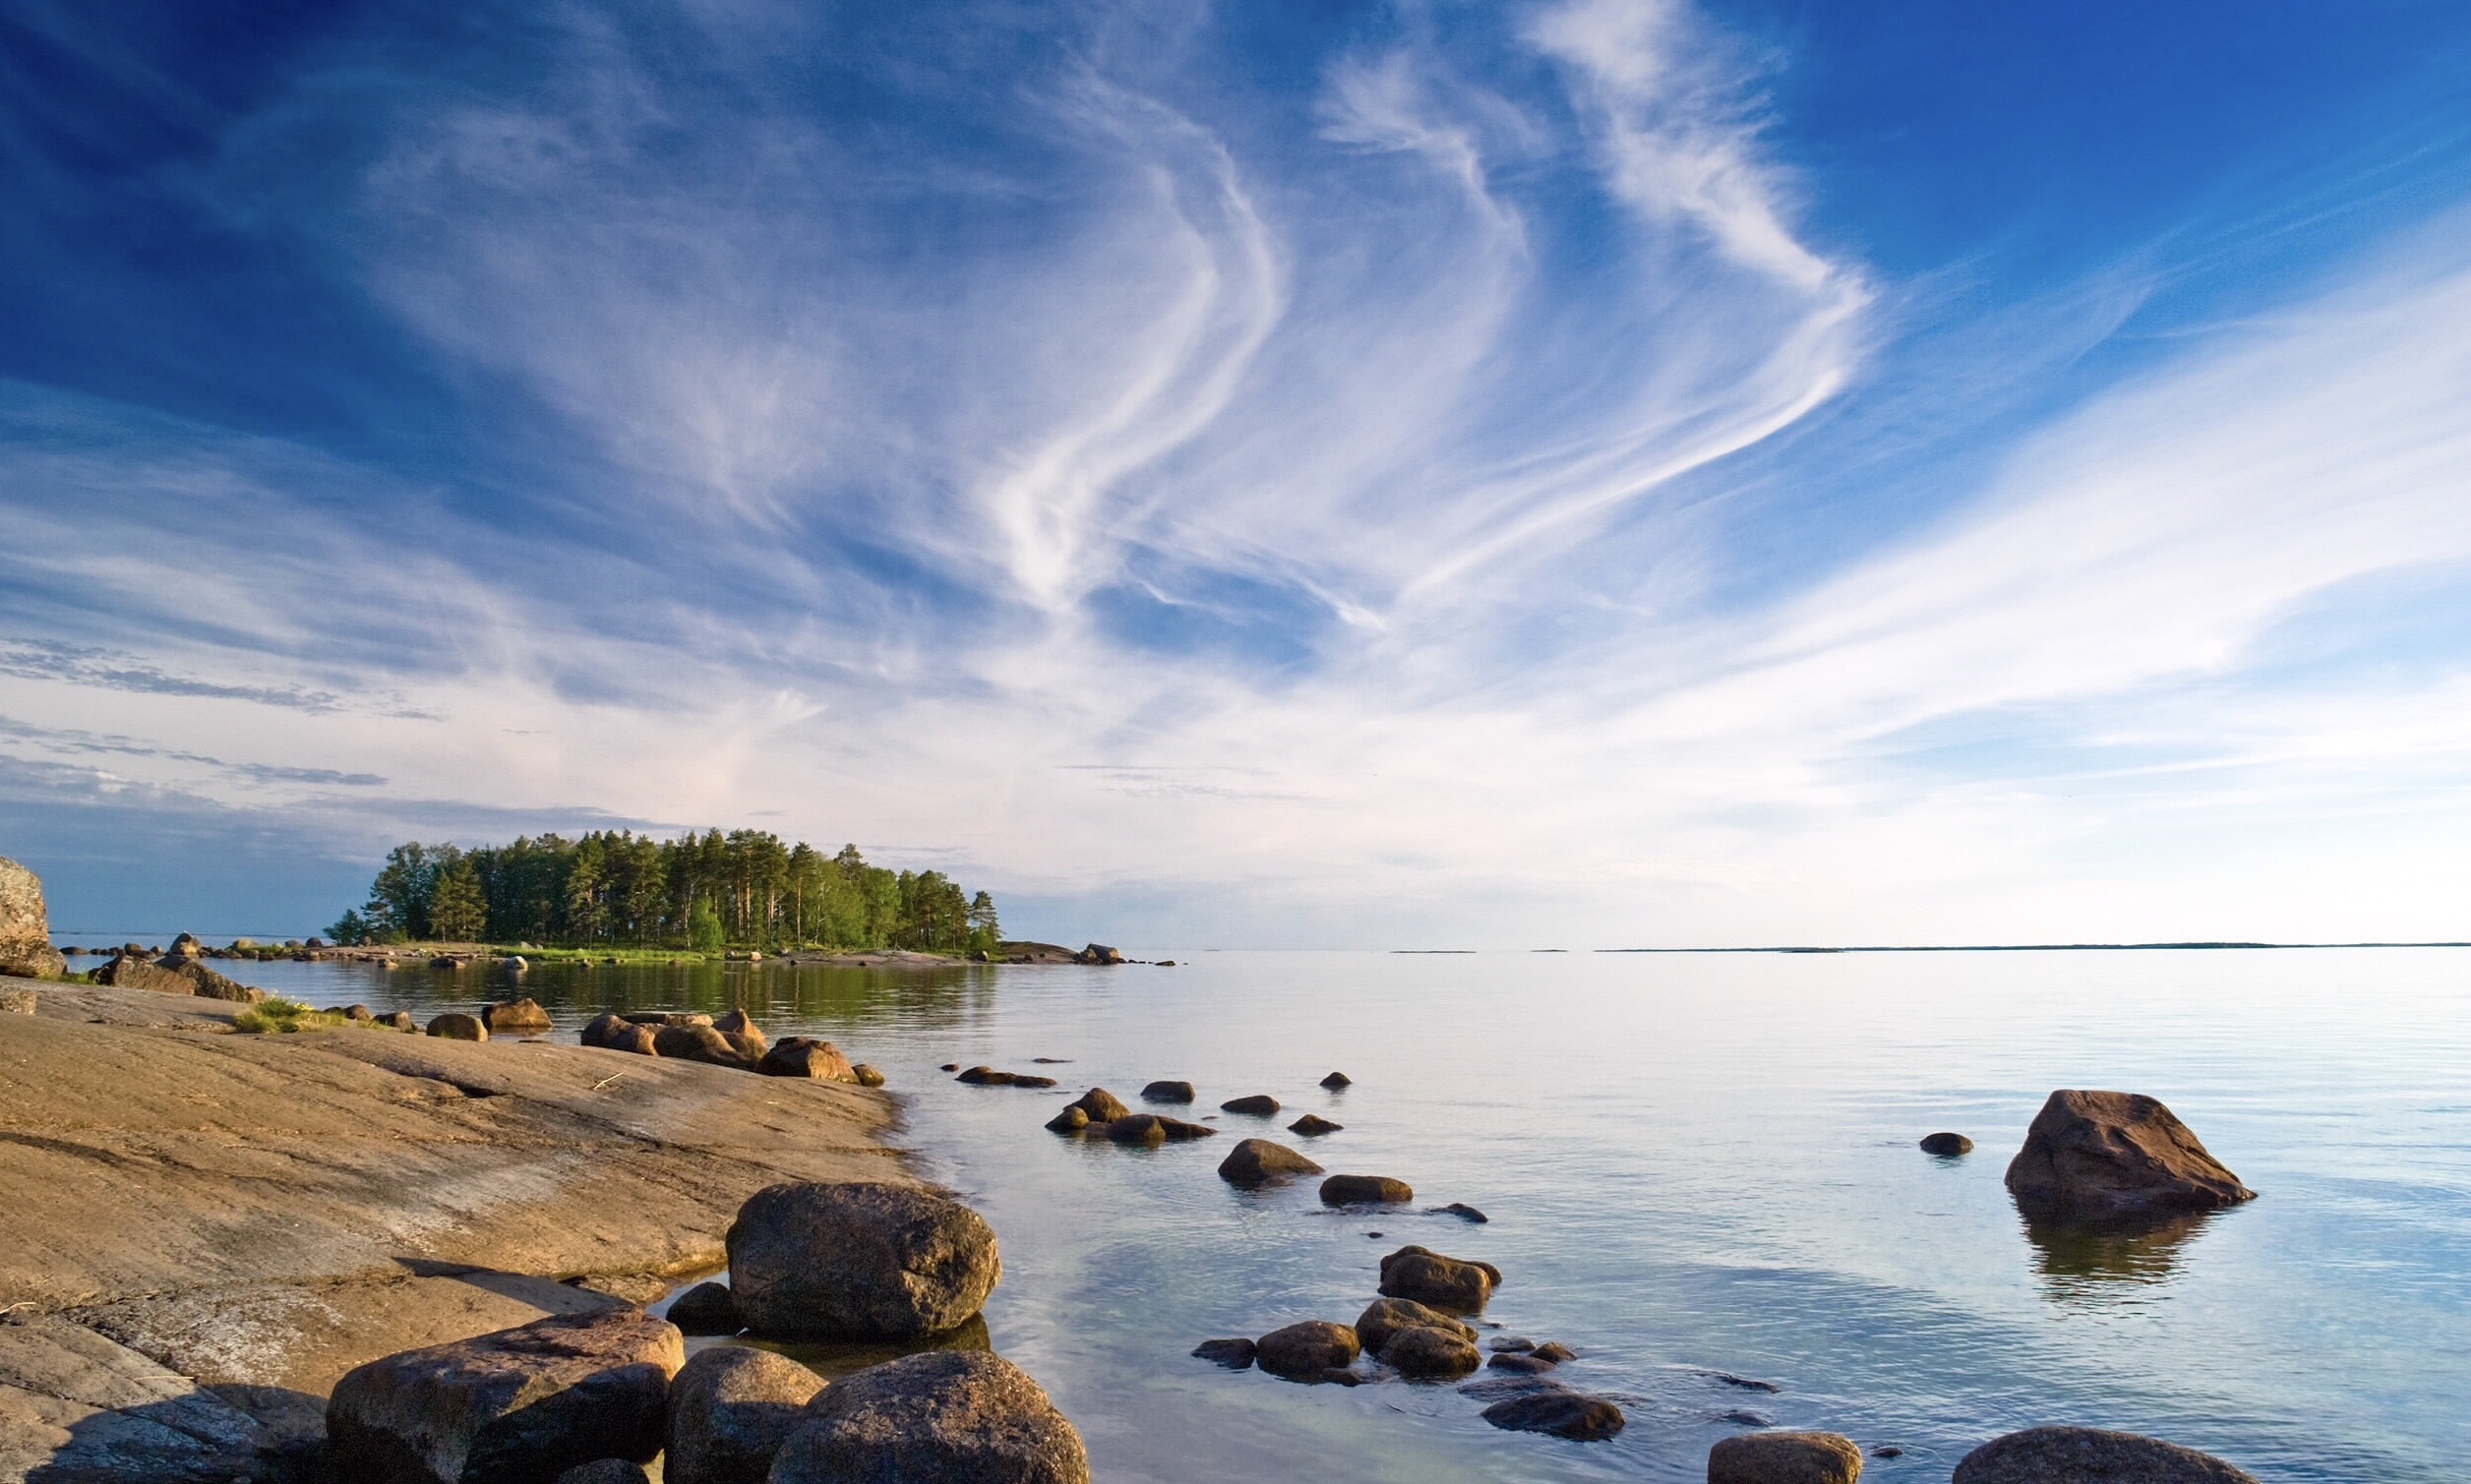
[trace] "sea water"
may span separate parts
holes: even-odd
[[[2002,1431],[2059,1422],[2145,1432],[2223,1455],[2266,1481],[2457,1480],[2471,1438],[2471,951],[2369,950],[1750,955],[1195,953],[1159,948],[1176,967],[957,968],[925,974],[749,966],[529,971],[520,983],[569,1033],[602,1008],[750,1009],[770,1035],[819,1034],[886,1072],[919,1171],[968,1200],[999,1233],[1004,1276],[985,1314],[994,1347],[1034,1375],[1084,1434],[1100,1480],[1701,1480],[1715,1440],[1760,1426],[1836,1430],[1874,1450],[1866,1479],[1943,1481],[1965,1451]],[[1555,1379],[1622,1405],[1628,1428],[1593,1445],[1494,1430],[1452,1385],[1301,1386],[1190,1358],[1194,1343],[1317,1318],[1349,1323],[1373,1296],[1378,1257],[1410,1241],[1498,1266],[1506,1276],[1483,1322],[1579,1352]],[[2130,1090],[2163,1098],[2260,1198],[2155,1237],[2064,1240],[2026,1229],[2000,1176],[2052,1088]],[[506,971],[285,964],[217,966],[298,998],[429,1013],[506,994]],[[1063,1100],[1102,1085],[1129,1103],[1152,1079],[1190,1080],[1220,1138],[1140,1150],[1044,1131]],[[1228,1146],[1255,1134],[1300,1149],[1331,1170],[1407,1179],[1413,1208],[1325,1210],[1310,1182],[1240,1192],[1214,1174]],[[1055,1075],[1052,1092],[954,1084],[942,1062]],[[1943,1128],[1975,1140],[1970,1158],[1934,1159],[1914,1141]],[[1285,1105],[1272,1120],[1219,1113],[1221,1100],[1265,1092]],[[1345,1125],[1318,1141],[1284,1132],[1306,1111]],[[1430,1210],[1455,1201],[1487,1213],[1483,1225]]]

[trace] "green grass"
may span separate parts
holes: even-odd
[[[245,1008],[234,1017],[233,1026],[236,1031],[249,1034],[285,1034],[328,1030],[357,1024],[343,1016],[316,1010],[307,1005],[277,997],[271,997],[265,1001]]]

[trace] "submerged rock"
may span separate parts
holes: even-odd
[[[336,1384],[327,1408],[329,1454],[339,1477],[401,1484],[512,1484],[553,1477],[570,1467],[609,1456],[646,1462],[660,1453],[668,1383],[684,1362],[683,1339],[677,1328],[630,1307],[546,1318],[518,1328],[386,1357],[355,1368]]]
[[[1414,1244],[1384,1257],[1380,1263],[1380,1279],[1377,1291],[1388,1296],[1411,1299],[1433,1308],[1461,1312],[1477,1312],[1484,1306],[1501,1275],[1489,1264],[1451,1258]]]
[[[1220,1105],[1222,1111],[1261,1117],[1275,1116],[1280,1110],[1281,1105],[1275,1098],[1265,1095],[1253,1095],[1224,1101]]]
[[[1486,1407],[1481,1414],[1484,1420],[1499,1429],[1542,1433],[1575,1441],[1603,1441],[1619,1434],[1627,1422],[1619,1407],[1610,1401],[1568,1391],[1549,1390],[1514,1396]],[[1772,1484],[1786,1484],[1781,1479]]]
[[[1287,1177],[1321,1174],[1321,1166],[1293,1150],[1264,1139],[1248,1138],[1238,1142],[1217,1169],[1220,1177],[1234,1185],[1251,1187]]]
[[[1959,1157],[1970,1153],[1974,1147],[1971,1139],[1959,1134],[1942,1131],[1929,1134],[1919,1141],[1919,1148],[1926,1153],[1943,1158]]]
[[[2110,1092],[2063,1090],[2052,1093],[2005,1174],[2006,1185],[2025,1214],[2045,1219],[2090,1222],[2135,1221],[2238,1204],[2256,1198],[2162,1102],[2145,1096]]]
[[[720,1346],[701,1351],[689,1360],[671,1384],[666,1414],[664,1484],[764,1484],[775,1455],[791,1432],[803,1423],[806,1406],[825,1385],[822,1378],[804,1366],[772,1351],[744,1346]]]
[[[1352,1080],[1344,1073],[1334,1071],[1320,1080],[1319,1086],[1334,1091],[1352,1086]]]
[[[1452,1203],[1434,1210],[1434,1214],[1455,1216],[1472,1223],[1489,1223],[1489,1218],[1482,1211],[1463,1203]]]
[[[1307,1321],[1282,1328],[1260,1337],[1255,1343],[1255,1362],[1262,1370],[1291,1379],[1319,1377],[1323,1373],[1350,1367],[1361,1352],[1359,1337],[1352,1328],[1326,1321]]]
[[[1210,1338],[1198,1344],[1190,1354],[1232,1370],[1241,1370],[1251,1367],[1254,1362],[1256,1347],[1252,1338]]]
[[[756,1334],[782,1337],[904,1340],[949,1330],[979,1312],[1001,1272],[994,1234],[983,1218],[960,1203],[910,1187],[877,1183],[784,1183],[761,1190],[742,1207],[726,1237],[733,1291],[740,1314]]]
[[[2006,1435],[1974,1450],[1957,1464],[1951,1484],[2076,1484],[2079,1481],[2114,1480],[2132,1484],[2258,1484],[2250,1474],[2221,1459],[2189,1449],[2138,1435],[2076,1427],[2043,1427]]]
[[[1347,1174],[1331,1175],[1319,1188],[1319,1195],[1324,1204],[1336,1207],[1356,1204],[1401,1204],[1414,1201],[1414,1191],[1406,1182],[1388,1177]]]
[[[1005,1360],[987,1352],[932,1351],[904,1357],[843,1377],[818,1393],[773,1460],[769,1484],[836,1484],[899,1480],[903,1484],[1088,1484],[1087,1454],[1077,1433],[1031,1378]]]
[[[1570,1348],[1557,1342],[1547,1342],[1535,1348],[1531,1353],[1536,1358],[1556,1364],[1565,1361],[1576,1359],[1578,1354]]]
[[[1145,1101],[1169,1103],[1190,1103],[1196,1100],[1197,1095],[1193,1083],[1178,1081],[1152,1081],[1143,1088],[1139,1096]]]
[[[745,1328],[731,1288],[717,1281],[707,1281],[698,1284],[674,1300],[667,1311],[667,1318],[686,1335],[698,1336],[735,1335]]]
[[[1315,1114],[1308,1113],[1288,1126],[1289,1131],[1306,1137],[1318,1137],[1342,1131],[1344,1126]]]
[[[985,1066],[976,1066],[960,1072],[954,1081],[973,1086],[1006,1086],[1039,1089],[1055,1087],[1057,1081],[1051,1077],[1000,1071]]]
[[[1862,1470],[1862,1452],[1852,1441],[1836,1434],[1820,1432],[1762,1432],[1720,1440],[1712,1448],[1708,1461],[1708,1484],[1853,1484]]]

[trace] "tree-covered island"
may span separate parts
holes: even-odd
[[[831,856],[763,831],[715,829],[664,841],[627,831],[522,837],[503,846],[405,843],[394,848],[372,883],[366,903],[334,923],[329,934],[342,944],[433,941],[652,949],[896,949],[966,954],[998,946],[996,907],[987,891],[971,894],[936,870],[897,871],[869,864],[853,844]]]

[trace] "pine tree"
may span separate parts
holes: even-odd
[[[432,934],[439,940],[452,942],[479,942],[486,938],[488,923],[486,905],[478,873],[469,859],[455,861],[440,877],[427,914]]]

